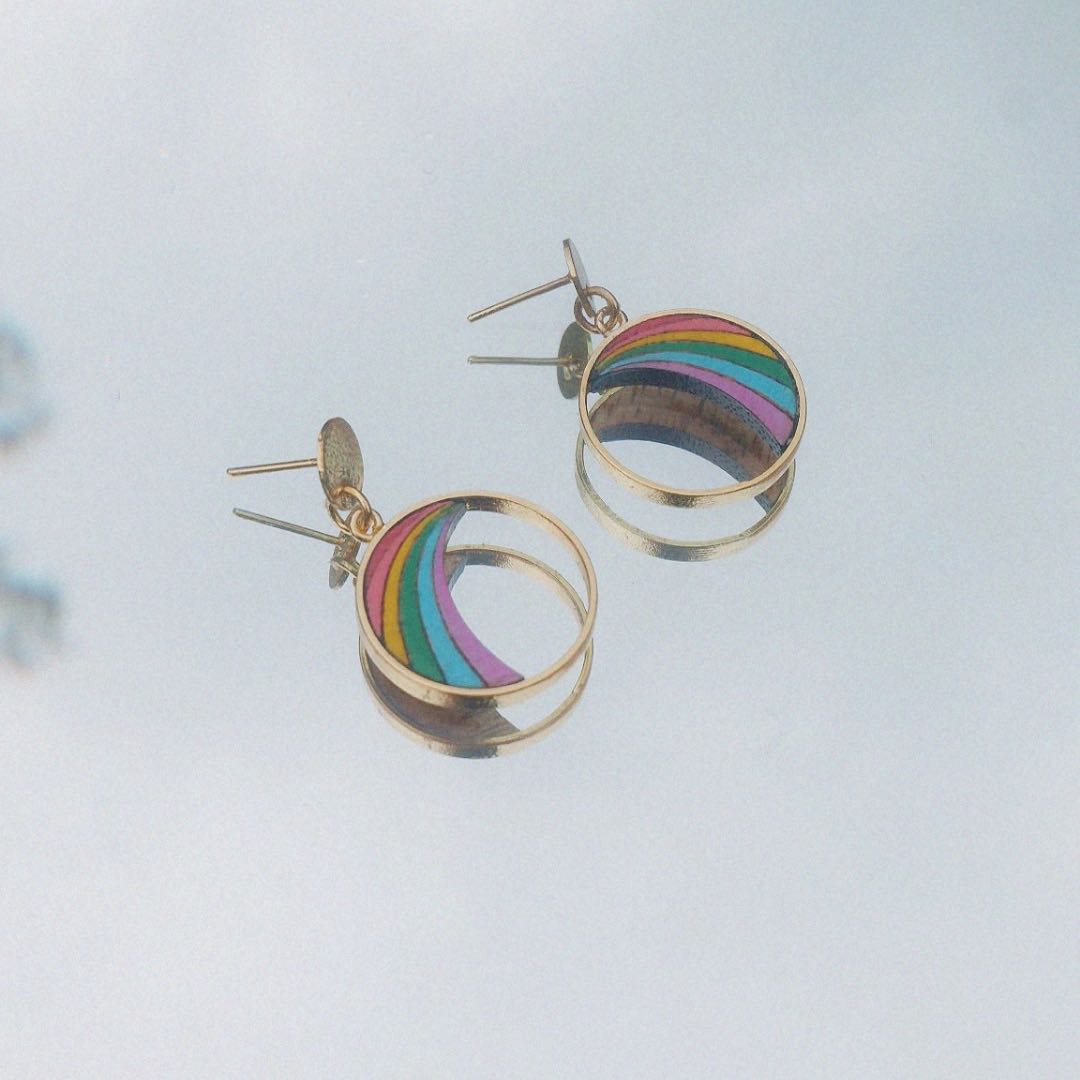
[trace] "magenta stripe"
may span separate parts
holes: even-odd
[[[445,501],[422,507],[408,515],[390,529],[385,536],[379,538],[365,571],[364,594],[365,608],[376,635],[381,639],[383,632],[384,602],[385,587],[392,562],[404,539],[421,518],[444,506]]]
[[[795,420],[773,403],[735,380],[693,365],[670,362],[655,361],[629,364],[612,372],[613,378],[620,372],[644,369],[667,371],[687,376],[709,384],[719,389],[744,406],[759,419],[783,445],[794,430]]]
[[[706,331],[735,333],[755,337],[744,327],[719,317],[693,314],[659,315],[621,333],[608,344],[600,355],[605,355],[608,351],[617,347],[621,348],[629,343],[652,335],[674,331]]]
[[[465,507],[460,505],[447,516],[441,528],[434,555],[433,579],[436,602],[451,637],[469,664],[477,673],[487,686],[502,686],[521,681],[523,676],[496,657],[479,641],[465,622],[452,598],[445,567],[446,548],[450,534],[465,512]]]

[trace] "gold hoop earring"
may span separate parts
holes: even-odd
[[[338,589],[350,577],[354,578],[362,669],[379,705],[402,730],[437,751],[461,757],[491,757],[529,744],[548,732],[574,706],[583,691],[591,669],[597,586],[591,560],[579,539],[561,521],[536,504],[511,496],[481,491],[459,491],[417,503],[384,521],[365,496],[363,459],[355,432],[342,418],[331,419],[322,427],[316,458],[230,469],[228,475],[237,476],[317,467],[329,516],[339,531],[333,535],[240,509],[233,512],[245,519],[333,544],[330,585]],[[465,622],[451,594],[461,572],[473,564],[509,569],[545,583],[574,612],[580,628],[576,637],[554,662],[531,677],[518,672],[486,647]],[[585,591],[580,593],[555,569],[529,554],[490,545],[449,546],[451,535],[464,516],[470,512],[502,514],[521,520],[553,536],[577,566]],[[568,695],[542,719],[520,728],[499,712],[500,707],[524,701],[547,690],[576,668],[577,674]]]
[[[575,457],[578,488],[587,505],[607,528],[632,547],[662,558],[688,561],[712,558],[744,546],[765,531],[786,504],[794,481],[795,456],[806,425],[806,396],[801,376],[786,352],[768,335],[740,318],[694,307],[663,311],[629,320],[615,296],[605,288],[590,285],[575,246],[567,239],[562,246],[568,269],[564,276],[470,314],[471,322],[569,283],[575,287],[574,322],[565,332],[556,358],[472,356],[469,362],[555,365],[563,395],[577,397],[580,425]],[[711,507],[751,497],[764,509],[764,516],[742,532],[710,540],[684,541],[662,537],[640,528],[618,515],[599,494],[586,469],[586,448],[612,478],[640,498],[673,508]],[[612,453],[607,444],[628,440],[660,443],[684,449],[720,466],[734,482],[705,490],[680,488],[659,483],[629,468]],[[591,334],[602,335],[594,347]]]

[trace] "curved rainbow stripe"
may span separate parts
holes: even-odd
[[[446,550],[450,534],[468,509],[461,500],[449,499],[427,504],[396,522],[376,539],[366,565],[362,587],[364,608],[375,634],[390,653],[414,673],[442,684],[462,688],[498,687],[522,681],[523,676],[497,658],[477,638],[465,622],[451,597],[451,584],[446,572]]]
[[[775,348],[743,326],[723,318],[702,313],[678,313],[651,317],[614,336],[601,350],[591,370],[587,386],[588,393],[600,393],[616,387],[641,385],[687,392],[709,400],[727,410],[749,430],[764,440],[778,457],[790,442],[798,422],[798,393],[793,373]]]

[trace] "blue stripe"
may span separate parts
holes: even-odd
[[[671,350],[654,352],[627,359],[616,359],[599,374],[600,379],[612,371],[636,364],[657,361],[677,362],[699,367],[733,379],[760,394],[791,415],[795,416],[796,398],[792,389],[760,373],[730,362],[696,353]]]
[[[441,518],[426,536],[419,563],[425,571],[418,575],[418,591],[421,620],[427,637],[448,685],[466,688],[481,687],[485,684],[468,663],[459,649],[450,637],[437,605],[432,577],[430,570],[434,564],[436,547],[443,523]]]
[[[726,391],[702,380],[697,372],[685,373],[662,367],[635,365],[628,365],[621,369],[605,371],[598,376],[590,376],[590,385],[595,381],[595,391],[602,392],[614,387],[640,385],[669,389],[714,402],[750,429],[779,456],[783,448],[780,442],[760,418]],[[790,439],[790,433],[784,441],[785,447]]]

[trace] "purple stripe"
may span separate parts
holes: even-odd
[[[794,431],[795,421],[770,401],[731,378],[688,364],[655,361],[629,364],[612,372],[612,378],[620,373],[638,369],[668,371],[706,383],[720,390],[744,406],[759,419],[774,436],[783,444]]]
[[[451,637],[469,664],[477,673],[487,686],[502,686],[521,681],[523,676],[496,657],[479,641],[465,622],[452,598],[445,565],[447,545],[450,533],[464,514],[466,508],[460,504],[448,516],[441,527],[434,555],[433,580],[436,602]]]

